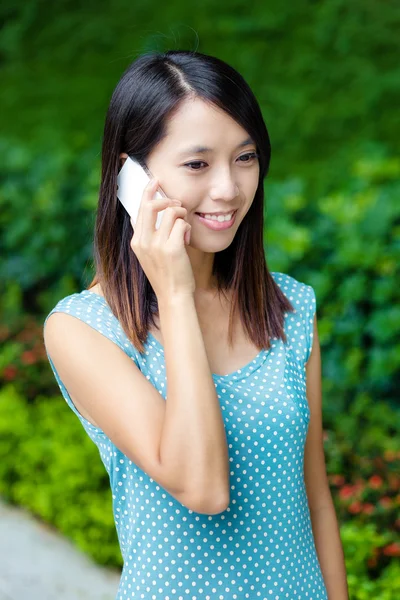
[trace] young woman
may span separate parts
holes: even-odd
[[[96,274],[89,288],[61,299],[45,319],[44,337],[49,360],[62,393],[95,445],[110,476],[115,522],[124,563],[116,599],[193,600],[276,599],[343,600],[348,598],[341,540],[326,474],[322,440],[321,371],[314,289],[288,275],[267,270],[263,246],[264,182],[270,163],[270,140],[257,100],[240,73],[219,59],[189,50],[143,54],[128,67],[113,93],[106,118],[102,154],[102,174],[94,243]],[[116,177],[127,155],[146,165],[154,177],[143,194],[136,227],[116,196]],[[155,228],[157,213],[165,209],[160,230]],[[158,185],[168,197],[153,198]]]

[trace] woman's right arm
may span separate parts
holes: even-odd
[[[160,323],[163,337],[167,379],[167,396],[166,411],[160,441],[160,463],[166,465],[175,481],[181,481],[191,497],[203,498],[205,502],[223,511],[229,503],[229,458],[224,424],[218,399],[207,356],[193,296],[181,296],[177,295],[159,304]]]

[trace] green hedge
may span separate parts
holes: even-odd
[[[400,560],[393,560],[377,575],[370,565],[374,563],[374,558],[380,548],[387,543],[389,536],[384,533],[378,533],[375,524],[360,525],[356,523],[347,523],[341,526],[341,537],[345,553],[348,586],[350,600],[397,600],[400,596]]]
[[[12,503],[23,506],[70,538],[84,551],[93,557],[100,564],[122,566],[112,511],[112,502],[109,479],[96,447],[84,431],[81,425],[60,396],[48,397],[39,396],[30,404],[17,392],[12,384],[7,384],[0,392],[0,495]]]
[[[79,147],[90,151],[89,161],[98,155],[105,111],[112,91],[123,71],[141,51],[179,48],[194,49],[221,57],[229,62],[246,77],[258,97],[270,131],[273,147],[272,171],[280,180],[292,175],[304,177],[319,195],[330,185],[347,178],[348,168],[370,141],[380,141],[393,154],[398,146],[398,125],[399,61],[395,60],[398,50],[399,10],[396,1],[378,2],[331,0],[311,3],[303,0],[292,3],[274,1],[255,3],[250,7],[245,3],[204,0],[195,6],[184,0],[176,0],[173,5],[155,0],[136,2],[117,0],[113,3],[71,0],[67,3],[48,3],[45,7],[40,0],[2,0],[0,11],[2,34],[0,43],[2,83],[0,130],[6,139],[28,144],[45,164],[55,154],[63,154],[66,148],[75,149],[77,169],[88,156],[81,156]]]

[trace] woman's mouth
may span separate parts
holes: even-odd
[[[212,217],[212,215],[206,215],[202,213],[195,213],[198,218],[200,222],[209,228],[215,231],[219,231],[227,229],[231,227],[235,221],[236,215],[239,209],[237,209],[228,215],[221,215],[217,217]]]

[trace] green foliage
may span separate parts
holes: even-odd
[[[25,314],[19,320],[19,324],[13,327],[9,324],[0,326],[0,386],[9,382],[13,382],[16,391],[28,401],[34,401],[35,397],[41,394],[50,395],[59,391],[54,385],[55,381],[53,373],[49,367],[49,363],[43,340],[43,322]]]
[[[257,95],[270,130],[273,148],[273,174],[281,179],[294,175],[303,175],[316,192],[321,194],[326,185],[346,178],[349,166],[371,140],[383,142],[392,153],[397,146],[398,114],[396,101],[399,91],[398,33],[400,21],[399,5],[393,0],[385,3],[337,0],[310,3],[304,0],[293,3],[283,3],[278,0],[249,4],[236,1],[225,4],[206,0],[196,5],[196,12],[189,2],[161,3],[157,0],[139,1],[117,0],[112,5],[105,2],[77,2],[44,4],[38,0],[6,2],[0,10],[3,25],[0,46],[2,57],[2,104],[0,129],[7,139],[22,140],[33,147],[42,157],[67,147],[73,148],[78,141],[91,150],[93,157],[98,152],[105,111],[113,88],[125,68],[142,51],[176,48],[194,49],[221,57],[243,73]]]
[[[369,395],[362,393],[356,397],[346,413],[339,415],[331,430],[325,430],[324,445],[328,475],[332,488],[332,494],[339,523],[356,522],[357,527],[369,526],[373,520],[376,536],[383,536],[379,543],[374,543],[374,563],[371,567],[370,575],[383,570],[393,558],[400,558],[400,449],[398,441],[400,437],[400,411],[391,409],[385,402],[376,403]]]
[[[109,479],[96,447],[87,435],[73,413],[66,408],[65,402],[59,395],[51,398],[39,396],[30,404],[16,392],[14,385],[8,383],[0,392],[0,495],[12,502],[23,506],[73,540],[81,549],[89,554],[100,564],[118,566],[122,564],[113,517]]]
[[[377,151],[368,157],[360,158],[354,163],[351,176],[346,183],[312,204],[307,201],[301,179],[270,185],[266,211],[266,256],[271,269],[289,273],[314,287],[316,293],[318,329],[323,358],[322,363],[324,379],[324,423],[331,428],[337,415],[346,413],[356,395],[366,392],[379,404],[382,399],[398,407],[398,395],[400,367],[400,346],[398,335],[400,328],[400,289],[397,284],[400,274],[400,203],[396,200],[400,193],[400,160],[388,157]]]
[[[393,561],[383,570],[378,578],[369,576],[369,565],[374,563],[376,549],[388,542],[388,536],[383,533],[378,533],[373,522],[361,527],[356,523],[347,523],[341,526],[341,537],[345,552],[345,559],[350,600],[369,600],[373,598],[378,600],[396,600],[400,593],[400,561]]]
[[[34,149],[21,145],[17,146],[0,139],[0,149],[4,158],[0,169],[0,207],[2,236],[0,266],[0,274],[5,290],[0,301],[4,320],[11,327],[16,325],[22,312],[37,313],[43,310],[43,305],[56,299],[52,294],[48,295],[47,289],[57,284],[58,291],[67,294],[73,292],[84,271],[86,262],[91,254],[94,219],[95,193],[98,175],[94,165],[88,170],[90,163],[85,153],[81,154],[82,162],[77,161],[77,148],[60,150],[56,153],[38,156]],[[62,265],[68,265],[68,269],[62,270]],[[41,289],[46,301],[42,302]]]

